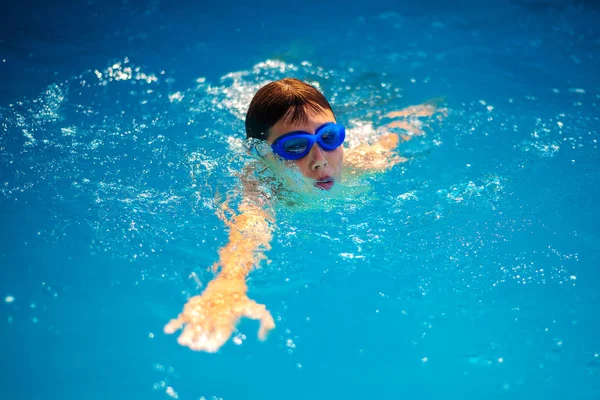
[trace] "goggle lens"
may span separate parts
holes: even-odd
[[[327,126],[324,130],[320,132],[321,134],[320,138],[326,150],[332,150],[336,148],[341,144],[339,141],[340,136],[340,132],[335,125],[331,126]]]
[[[282,143],[283,150],[287,153],[293,155],[298,155],[302,154],[306,151],[309,144],[309,140],[305,138],[292,138]]]

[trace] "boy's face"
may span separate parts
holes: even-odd
[[[341,172],[343,157],[343,146],[340,146],[334,150],[330,151],[323,150],[316,142],[307,155],[300,159],[288,162],[295,163],[304,177],[314,180],[314,185],[324,190],[330,190],[337,181],[341,180]],[[273,143],[277,138],[287,133],[295,131],[302,131],[313,134],[322,125],[329,122],[336,122],[332,113],[328,110],[317,113],[309,113],[306,123],[292,123],[279,121],[274,126],[269,129],[268,139],[269,143]]]

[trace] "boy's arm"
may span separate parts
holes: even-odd
[[[395,119],[382,127],[387,130],[393,128],[402,129],[405,133],[400,135],[393,133],[389,133],[382,136],[373,144],[363,144],[351,149],[347,149],[344,158],[346,165],[352,169],[357,170],[386,170],[401,162],[407,161],[407,159],[399,155],[395,150],[399,141],[407,141],[411,139],[415,136],[420,136],[425,133],[423,128],[430,123],[426,123],[420,118],[426,118],[431,120],[435,117],[440,120],[447,115],[447,109],[438,107],[436,99],[416,106],[411,106],[401,110],[388,113],[385,117]]]
[[[192,297],[185,305],[183,310],[176,319],[171,320],[164,328],[165,333],[173,333],[184,325],[183,331],[178,339],[179,344],[190,347],[191,349],[215,352],[229,339],[239,319],[243,317],[260,320],[259,339],[264,340],[270,330],[275,327],[273,318],[264,305],[255,302],[247,297],[246,275],[265,258],[263,251],[268,250],[272,234],[274,217],[256,204],[244,203],[239,209],[240,213],[228,221],[224,213],[230,210],[225,202],[218,214],[230,228],[228,243],[219,250],[220,261],[214,265],[216,269],[220,265],[220,272],[207,286],[201,295]]]

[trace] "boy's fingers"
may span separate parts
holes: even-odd
[[[260,340],[265,340],[268,334],[271,330],[275,328],[275,324],[273,319],[269,312],[267,310],[265,315],[262,320],[261,318],[259,333],[258,331],[258,336]]]
[[[244,313],[245,316],[251,319],[258,320],[260,321],[260,326],[258,336],[260,340],[265,340],[268,334],[275,326],[274,320],[270,313],[263,304],[259,304],[252,300],[249,300]]]
[[[184,322],[180,315],[177,319],[173,319],[168,323],[166,324],[164,328],[164,332],[167,334],[172,334],[182,326]]]

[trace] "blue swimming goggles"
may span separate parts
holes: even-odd
[[[316,131],[314,135],[303,131],[294,131],[283,135],[276,139],[271,146],[274,153],[287,160],[297,160],[307,155],[316,141],[322,149],[328,151],[336,150],[345,140],[345,129],[342,125],[329,122],[319,127]]]

